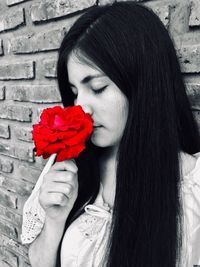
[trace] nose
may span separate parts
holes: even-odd
[[[85,113],[89,113],[91,115],[93,114],[93,110],[92,105],[93,104],[89,103],[89,99],[86,99],[86,97],[81,97],[78,95],[75,101],[74,102],[74,103],[76,106],[79,105],[81,106]]]
[[[91,116],[93,114],[93,110],[92,110],[91,106],[84,104],[85,105],[81,105],[81,106],[85,113],[89,113]]]

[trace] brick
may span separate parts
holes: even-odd
[[[7,264],[7,260],[4,258],[0,257],[0,266],[3,267],[12,267],[8,262]]]
[[[31,142],[31,143],[33,142],[32,137],[32,128],[27,127],[23,127],[22,129],[22,127],[14,126],[13,130],[15,135],[18,140],[26,141],[27,142]]]
[[[28,258],[28,254],[27,247],[22,245],[21,243],[20,245],[20,242],[6,236],[7,235],[1,234],[0,245],[0,246],[4,246],[9,250],[15,251],[16,253],[21,255],[26,258]]]
[[[18,257],[13,253],[9,251],[4,247],[0,247],[0,255],[1,259],[0,263],[1,261],[4,262],[6,262],[11,265],[8,266],[17,267],[18,267]],[[1,267],[3,266],[1,265],[0,265]]]
[[[57,50],[60,46],[60,44],[63,38],[65,33],[65,29],[64,28],[62,29],[57,29],[35,34],[29,34],[11,39],[10,43],[9,44],[11,51],[15,54],[24,54],[40,52],[45,51],[50,51]]]
[[[196,26],[200,26],[200,5],[199,0],[193,0],[191,3],[191,11],[189,19],[189,26],[192,27]]]
[[[3,44],[3,40],[1,38],[0,40],[0,56],[4,55]]]
[[[200,111],[195,110],[194,112],[193,110],[193,114],[198,126],[199,132],[200,134]]]
[[[43,159],[41,156],[37,157],[39,156],[35,156],[35,163],[37,167],[38,165],[38,168],[42,168],[43,169],[45,165],[48,160],[49,159]]]
[[[189,98],[191,105],[193,109],[199,109],[200,111],[200,84],[188,83],[190,84],[186,84],[187,94]]]
[[[27,195],[25,196],[18,196],[17,203],[17,210],[21,215],[23,213],[23,209],[24,205],[27,200],[28,196]]]
[[[0,86],[0,100],[4,100],[5,98],[5,86]]]
[[[2,16],[1,15],[0,22],[0,32],[9,30],[17,28],[20,26],[25,24],[24,13],[24,9],[19,9],[16,11],[10,10],[9,12]]]
[[[6,177],[0,174],[0,186],[6,189],[9,189],[11,192],[16,193],[22,196],[29,196],[33,189],[33,183],[32,185],[27,182],[21,181],[23,180],[18,180]]]
[[[27,165],[26,165],[19,163],[18,168],[16,168],[16,175],[18,175],[22,179],[26,181],[28,181],[35,184],[38,179],[40,174],[42,170],[37,168],[38,169],[29,166]]]
[[[18,239],[18,235],[16,227],[7,222],[6,222],[1,219],[0,222],[0,228],[2,233],[11,238]]]
[[[22,216],[18,214],[17,214],[12,210],[11,209],[9,210],[10,209],[6,206],[4,207],[0,205],[0,217],[7,221],[13,223],[11,224],[15,224],[17,226],[22,224]]]
[[[16,209],[17,207],[17,197],[12,193],[2,188],[0,188],[0,196],[1,194],[0,201],[0,205],[7,207],[13,208]]]
[[[19,267],[31,267],[31,266],[27,261],[26,259],[26,261],[24,260],[20,257],[19,262]]]
[[[4,159],[0,158],[0,171],[4,172],[5,173],[11,173],[13,170],[13,161],[7,160],[9,159]]]
[[[71,0],[45,0],[32,5],[31,10],[31,17],[33,22],[35,23],[43,21],[46,21],[61,17],[87,8],[91,6],[96,4],[96,0],[81,0],[77,1]]]
[[[181,67],[183,73],[200,73],[200,63],[199,59],[200,55],[200,45],[185,45],[178,49],[177,48],[177,53]]]
[[[1,142],[0,145],[0,154],[4,155],[21,160],[27,161],[30,162],[34,162],[34,156],[33,149],[31,148],[25,148],[25,145],[21,146],[18,144],[17,143],[15,147],[13,144],[13,146],[5,144]]]
[[[148,2],[143,5],[147,6],[152,9],[153,12],[155,12],[162,22],[165,26],[167,29],[169,25],[170,11],[170,7],[169,3],[168,5],[163,5],[163,3],[159,3],[155,2],[157,3],[152,2],[148,3]]]
[[[171,5],[170,6],[170,21],[169,30],[171,34],[171,36],[175,37],[181,35],[189,30],[188,22],[190,13],[190,9],[188,3],[184,2],[185,1],[181,2],[181,0],[179,3],[175,3]]]
[[[0,65],[0,80],[11,80],[32,79],[34,78],[34,62],[24,62],[26,63],[21,63],[3,64]]]
[[[9,151],[10,150],[9,146],[7,146],[4,144],[0,143],[0,152]]]
[[[29,0],[7,0],[7,5],[10,6],[24,2],[27,2]]]
[[[178,48],[180,48],[182,45],[187,46],[192,44],[195,45],[199,45],[200,41],[200,35],[195,32],[197,31],[192,31],[176,36],[174,36],[174,41],[175,39]]]
[[[47,78],[56,78],[57,76],[56,72],[56,68],[57,60],[45,60],[44,63],[44,67],[45,71],[44,76]]]
[[[98,3],[99,7],[100,6],[108,4],[111,4],[118,1],[114,0],[99,0]]]
[[[29,107],[9,104],[5,104],[0,106],[0,118],[5,119],[15,120],[20,121],[27,122],[31,122],[32,111]]]
[[[44,103],[54,103],[61,102],[61,98],[59,92],[57,88],[57,85],[25,85],[27,86],[21,85],[17,85],[15,86],[11,86],[8,91],[8,88],[7,91],[7,98],[17,101],[24,102]]]
[[[132,2],[146,2],[150,0],[148,0],[132,0]],[[118,1],[126,2],[128,0],[115,0],[115,2],[120,2]],[[110,2],[112,2],[112,0],[108,1],[110,0],[107,0],[108,4]]]
[[[0,137],[2,138],[9,139],[10,137],[10,130],[9,125],[5,124],[1,124],[0,122]]]

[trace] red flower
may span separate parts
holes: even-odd
[[[44,109],[41,115],[39,124],[33,125],[32,136],[33,141],[34,139],[35,146],[33,150],[36,152],[36,156],[40,156],[42,155],[44,159],[48,158],[52,153],[57,153],[56,161],[58,162],[62,161],[66,159],[73,158],[77,157],[85,148],[85,142],[90,136],[93,130],[93,121],[89,113],[84,112],[81,106],[76,106],[64,108],[60,106],[54,106],[56,107]]]

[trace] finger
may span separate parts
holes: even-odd
[[[77,179],[77,175],[74,173],[70,171],[66,171],[64,172],[55,170],[50,172],[49,172],[47,176],[46,174],[43,178],[44,184],[52,182],[61,183],[74,183]]]
[[[72,172],[77,173],[78,169],[77,164],[76,166],[75,160],[70,159],[60,162],[56,162],[51,168],[51,170],[63,170],[63,171],[67,170]]]
[[[57,183],[56,185],[54,182],[53,186],[50,187],[46,189],[47,191],[47,193],[61,193],[65,195],[66,197],[70,198],[73,192],[74,188],[75,187],[70,184]]]
[[[43,205],[43,206],[45,209],[55,205],[58,205],[65,206],[69,200],[69,196],[68,198],[65,194],[58,192],[50,192],[52,193],[48,193],[47,196],[46,196],[44,201],[42,201]]]
[[[49,205],[55,205],[66,206],[69,202],[69,201],[72,196],[73,195],[67,195],[63,193],[57,192],[51,192],[47,195],[49,195],[49,199],[51,204]]]

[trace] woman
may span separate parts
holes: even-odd
[[[43,212],[36,223],[34,235],[27,243],[31,243],[29,251],[30,261],[33,267],[67,266],[106,266],[141,267],[145,266],[162,267],[189,266],[200,263],[200,252],[196,245],[200,234],[198,216],[200,207],[190,210],[200,203],[200,152],[199,134],[190,107],[173,43],[167,31],[159,19],[152,11],[141,5],[128,1],[102,6],[93,6],[78,19],[64,38],[59,51],[57,70],[59,88],[64,106],[81,105],[85,112],[89,112],[94,121],[94,131],[85,151],[77,159],[55,164],[49,168],[41,182],[41,186],[37,185],[38,198],[33,196],[27,201],[33,209],[37,219],[39,212]],[[186,194],[192,187],[191,194]],[[24,221],[27,216],[24,210]],[[22,237],[27,234],[22,232]],[[34,219],[30,212],[29,216]]]

